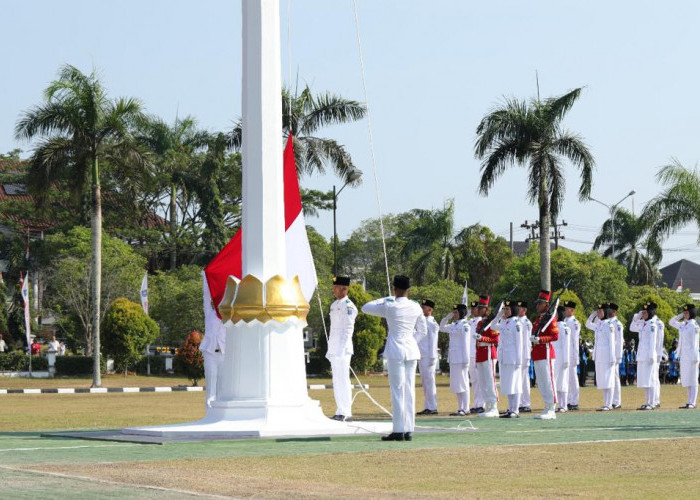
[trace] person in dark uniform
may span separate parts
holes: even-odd
[[[630,339],[626,355],[626,359],[627,383],[631,386],[635,384],[636,378],[636,353],[637,355],[636,347],[636,343],[634,339]]]

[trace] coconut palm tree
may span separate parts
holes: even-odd
[[[670,235],[687,225],[694,223],[700,231],[700,175],[697,166],[691,169],[683,166],[679,161],[674,159],[671,164],[660,167],[656,177],[658,182],[666,187],[664,191],[648,202],[643,211],[641,217],[651,222],[650,233],[650,238],[661,242]],[[697,240],[700,242],[700,232]]]
[[[527,102],[507,98],[504,103],[487,114],[481,121],[476,130],[477,136],[474,148],[476,158],[482,160],[479,192],[486,197],[498,178],[502,176],[508,168],[517,165],[528,168],[528,202],[538,205],[540,229],[540,283],[542,288],[551,289],[550,252],[550,221],[556,218],[564,201],[565,183],[563,161],[568,159],[580,172],[581,182],[578,193],[581,200],[586,200],[590,195],[594,165],[593,156],[581,137],[562,128],[561,122],[581,94],[581,87],[562,95],[541,101],[538,97]]]
[[[612,218],[605,221],[599,234],[594,241],[593,250],[603,249],[603,256],[612,257],[628,269],[627,281],[631,285],[654,285],[658,272],[658,265],[662,257],[662,250],[659,240],[649,237],[650,226],[644,216],[637,217],[624,209],[616,209],[614,221],[614,232]]]
[[[318,137],[316,133],[325,126],[341,124],[359,120],[365,116],[366,106],[356,101],[346,99],[330,92],[314,95],[308,85],[299,93],[293,95],[287,87],[282,89],[282,110],[283,120],[282,127],[283,137],[285,141],[291,131],[294,136],[294,148],[296,165],[299,173],[310,174],[314,172],[324,173],[328,166],[338,175],[345,180],[350,181],[349,176],[355,167],[349,154],[343,145],[332,139]],[[230,134],[230,146],[235,149],[239,149],[241,145],[241,123],[239,122]],[[360,181],[357,179],[348,183],[357,185]]]
[[[170,268],[175,269],[177,265],[178,217],[178,194],[187,192],[188,176],[191,172],[195,160],[193,156],[196,149],[206,145],[208,138],[208,133],[196,130],[196,122],[194,118],[188,116],[184,118],[177,118],[172,125],[157,117],[150,117],[140,125],[141,132],[138,138],[153,154],[152,159],[153,172],[158,184],[167,186],[167,197],[169,205],[168,214],[170,229],[169,233],[170,261]]]
[[[15,132],[17,139],[29,140],[39,139],[34,148],[28,178],[29,189],[37,198],[38,203],[42,203],[51,186],[58,181],[66,181],[73,194],[79,197],[87,194],[89,185],[91,194],[90,213],[92,241],[91,290],[93,309],[92,323],[88,327],[88,338],[92,337],[93,373],[93,387],[101,386],[100,367],[100,319],[102,208],[99,164],[144,164],[144,158],[130,130],[133,125],[142,118],[140,101],[132,98],[109,99],[95,72],[86,75],[72,65],[65,65],[59,69],[58,79],[49,84],[45,92],[45,102],[24,112],[16,125]]]
[[[411,273],[421,285],[432,270],[437,270],[441,279],[455,279],[455,248],[461,242],[456,240],[454,232],[454,201],[449,199],[443,209],[431,210],[415,209],[410,212],[417,222],[414,228],[405,235],[405,242],[400,254],[402,258],[409,259],[417,255],[411,264]]]

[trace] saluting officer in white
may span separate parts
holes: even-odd
[[[423,299],[421,305],[426,322],[427,330],[427,335],[418,342],[420,353],[419,369],[423,391],[425,404],[425,409],[416,415],[434,415],[438,413],[437,408],[437,397],[435,375],[438,359],[438,339],[439,325],[432,315],[435,305],[434,301],[427,299]]]
[[[529,371],[531,356],[531,349],[530,338],[532,331],[532,322],[528,319],[527,314],[528,303],[525,301],[517,301],[518,311],[518,319],[521,323],[523,327],[522,332],[523,339],[522,348],[523,349],[521,370],[522,376],[522,390],[520,398],[520,403],[519,412],[531,412],[531,396],[530,375]]]
[[[644,305],[642,310],[635,314],[630,325],[630,331],[639,333],[639,339],[637,353],[637,387],[645,388],[646,402],[638,410],[654,410],[654,371],[658,375],[659,368],[658,361],[660,355],[657,351],[658,341],[658,337],[661,333],[656,318],[656,311],[657,305],[653,302],[648,302]]]
[[[618,409],[622,407],[621,398],[620,365],[622,361],[624,346],[624,326],[617,316],[617,313],[619,306],[615,303],[610,302],[609,306],[611,313],[611,321],[615,329],[615,348],[616,366],[613,393],[612,406],[613,409]]]
[[[522,378],[523,344],[525,340],[523,336],[523,324],[518,317],[518,302],[508,300],[504,302],[503,317],[495,327],[499,331],[498,358],[500,373],[500,391],[508,397],[508,407],[506,413],[500,415],[501,418],[519,418],[520,397],[522,390]]]
[[[656,339],[657,343],[656,347],[657,357],[657,367],[654,373],[653,398],[655,408],[659,408],[661,406],[660,399],[660,377],[659,370],[663,355],[665,351],[664,347],[665,333],[665,326],[662,320],[657,316],[653,319],[657,322],[658,333]]]
[[[388,333],[383,355],[387,362],[392,401],[392,410],[393,432],[386,436],[382,436],[382,441],[398,441],[411,440],[415,424],[415,377],[417,361],[420,357],[418,343],[427,333],[426,322],[421,308],[418,303],[408,299],[408,291],[410,287],[410,279],[406,276],[398,275],[393,278],[394,296],[378,299],[367,303],[361,308],[364,313],[385,318],[388,326]]]
[[[221,321],[217,316],[214,304],[206,298],[210,296],[206,279],[203,284],[206,289],[204,295],[204,308],[205,332],[204,339],[200,342],[199,350],[202,352],[204,364],[206,393],[205,398],[205,408],[211,408],[212,402],[216,400],[218,392],[218,388],[220,377],[220,368],[224,358],[226,343],[226,330]]]
[[[680,361],[680,367],[681,385],[687,388],[687,404],[678,408],[685,409],[692,409],[696,408],[697,401],[698,387],[699,363],[700,359],[699,352],[699,339],[700,327],[697,322],[695,304],[686,304],[683,308],[683,312],[669,321],[670,326],[678,329],[679,333],[678,357]]]
[[[612,405],[614,382],[614,372],[620,368],[616,363],[615,332],[614,326],[610,318],[610,311],[609,304],[605,303],[601,303],[596,310],[587,319],[586,326],[595,332],[594,341],[594,347],[592,356],[595,363],[596,383],[596,387],[603,391],[604,404],[596,411],[611,411]]]
[[[354,352],[352,340],[355,322],[358,312],[353,302],[347,297],[350,281],[349,277],[333,277],[333,293],[336,299],[330,306],[330,317],[331,323],[326,358],[331,362],[332,380],[335,401],[337,406],[335,415],[332,419],[340,421],[352,421],[352,387],[349,374],[351,357]]]
[[[456,304],[451,312],[442,319],[439,326],[441,331],[449,334],[449,343],[448,360],[450,367],[450,391],[457,396],[457,411],[449,415],[454,416],[466,416],[469,412],[469,361],[470,327],[468,322],[465,318],[467,313],[467,307],[463,304]]]
[[[565,319],[565,306],[558,306],[556,313],[559,332],[558,339],[552,343],[554,347],[556,355],[554,362],[554,371],[555,385],[557,392],[557,403],[556,413],[563,413],[568,411],[567,402],[568,402],[569,382],[570,378],[569,373],[571,369],[570,342],[571,331],[569,325]]]
[[[568,326],[570,331],[569,338],[569,353],[570,357],[569,366],[569,377],[567,409],[573,411],[578,410],[579,400],[579,380],[576,367],[579,365],[579,344],[581,325],[574,315],[577,304],[573,301],[565,301],[564,305],[565,309],[565,321]]]

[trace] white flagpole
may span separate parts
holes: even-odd
[[[148,293],[148,273],[146,272],[142,280],[140,291],[141,304],[144,312],[147,316],[149,314]],[[151,376],[150,357],[150,344],[148,344],[146,349],[147,367],[147,375]]]
[[[29,299],[28,293],[29,293],[28,285],[29,281],[29,272],[27,272],[26,276],[23,278],[21,290],[23,301],[25,328],[26,339],[29,352],[29,366],[30,378],[32,373],[32,364],[31,341],[31,327],[30,322]]]

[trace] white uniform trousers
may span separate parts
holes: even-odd
[[[479,379],[479,375],[477,369],[477,364],[475,358],[471,356],[469,366],[469,378],[471,383],[471,387],[473,395],[473,408],[479,408],[484,406],[484,399],[481,384]]]
[[[579,405],[579,380],[577,370],[577,365],[571,365],[569,371],[569,386],[568,399],[567,403],[571,405]],[[583,369],[585,365],[580,365],[580,368]]]
[[[425,409],[437,411],[437,407],[435,373],[437,362],[437,358],[421,358],[418,364],[419,368],[424,398]]]
[[[522,391],[520,399],[520,405],[524,407],[531,407],[531,399],[530,390],[531,392],[529,370],[530,364],[530,360],[525,360],[522,366]]]
[[[387,362],[392,402],[392,412],[393,432],[398,433],[413,432],[415,425],[415,379],[417,360],[397,360],[389,359]]]
[[[349,375],[351,355],[332,357],[329,360],[331,364],[332,374],[332,382],[335,400],[337,408],[335,415],[342,415],[347,417],[352,416],[352,385]]]
[[[545,404],[545,409],[549,408],[554,409],[555,397],[556,390],[552,370],[552,360],[549,359],[534,361],[534,366],[537,384]]]
[[[653,405],[660,405],[660,379],[659,375],[660,363],[654,363],[653,380]]]
[[[498,400],[494,370],[495,360],[489,360],[482,362],[477,362],[477,372],[480,380],[482,393],[485,403],[496,403]]]
[[[218,390],[219,371],[224,357],[223,353],[219,352],[209,353],[211,352],[203,352],[206,394],[205,397],[205,409],[211,408],[212,402],[216,400]]]
[[[615,374],[613,390],[612,399],[612,405],[616,406],[621,405],[621,385],[619,367],[619,363],[616,363],[615,368]]]

